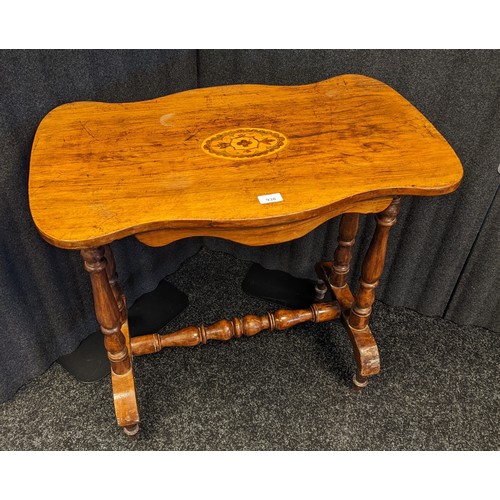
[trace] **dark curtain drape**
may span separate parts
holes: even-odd
[[[37,125],[52,108],[63,103],[78,100],[97,100],[114,102],[142,100],[197,87],[196,51],[171,50],[165,51],[0,51],[0,171],[2,190],[0,201],[0,401],[10,398],[21,385],[44,371],[60,356],[74,350],[85,337],[97,329],[88,277],[83,270],[79,252],[60,250],[44,242],[38,234],[30,218],[27,195],[30,150]],[[132,237],[114,243],[113,247],[122,284],[130,301],[156,287],[162,277],[174,271],[188,257],[201,249],[201,239],[188,239],[160,249],[147,248]]]
[[[380,79],[396,89],[426,115],[449,141],[464,164],[465,176],[461,187],[455,194],[434,198],[405,198],[397,225],[392,231],[385,270],[377,296],[386,303],[411,308],[427,315],[438,316],[463,324],[475,324],[500,332],[497,255],[499,247],[498,165],[500,157],[500,51],[459,51],[233,50],[156,50],[152,51],[0,51],[0,175],[2,190],[0,201],[0,401],[10,398],[21,385],[42,372],[58,357],[73,350],[90,333],[96,330],[89,283],[78,253],[56,249],[43,241],[38,235],[29,215],[27,192],[30,150],[36,127],[48,111],[62,103],[81,100],[96,100],[112,102],[143,100],[201,86],[241,83],[304,84],[345,73],[360,73]],[[141,245],[132,237],[113,243],[122,285],[130,302],[151,288],[204,245],[295,275],[313,277],[311,263],[333,256],[338,220],[330,221],[303,238],[285,244],[261,247],[248,247],[214,238],[191,238],[157,250]],[[362,256],[368,245],[374,223],[370,217],[363,217],[353,262],[354,273],[358,275]]]

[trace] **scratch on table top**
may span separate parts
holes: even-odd
[[[83,123],[84,122],[80,121],[81,127],[82,125],[82,130],[84,130],[95,140],[99,142],[103,142],[90,132],[90,131],[86,126],[87,122]]]

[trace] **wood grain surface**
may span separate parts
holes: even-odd
[[[223,320],[208,326],[193,326],[163,335],[157,334],[152,334],[131,338],[131,351],[134,356],[150,354],[161,351],[164,347],[195,346],[201,344],[206,344],[208,340],[216,340],[225,341],[243,336],[252,336],[266,329],[273,331],[285,330],[303,322],[310,321],[317,323],[330,321],[340,316],[341,312],[340,306],[335,302],[313,304],[307,309],[288,310],[282,309],[262,316],[252,315],[247,315],[242,318],[234,318],[230,320]]]
[[[358,75],[343,75],[319,83],[292,87],[241,85],[197,89],[143,102],[127,103],[76,102],[57,107],[42,120],[33,142],[29,182],[30,209],[37,228],[47,241],[62,248],[89,248],[134,234],[146,243],[156,245],[193,235],[213,235],[254,245],[274,243],[301,236],[326,220],[344,212],[378,212],[388,206],[392,195],[437,195],[454,191],[462,176],[462,167],[454,151],[429,121],[412,105],[392,88],[376,80]],[[261,204],[257,196],[279,193],[284,201]]]

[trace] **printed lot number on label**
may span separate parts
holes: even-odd
[[[259,194],[258,199],[261,204],[265,204],[279,202],[283,201],[283,199],[280,193],[274,193],[272,194],[260,195]]]

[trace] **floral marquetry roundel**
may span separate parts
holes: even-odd
[[[285,136],[278,132],[270,130],[257,128],[240,128],[221,132],[211,136],[204,140],[201,146],[204,152],[213,156],[229,159],[242,159],[260,157],[276,153],[284,148],[287,144],[287,140]]]

